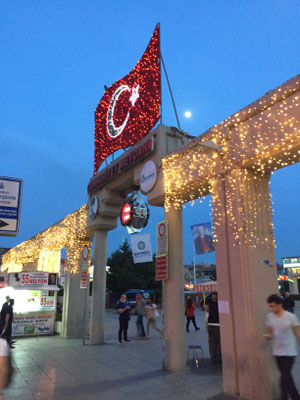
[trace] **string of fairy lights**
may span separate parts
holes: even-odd
[[[215,242],[218,242],[218,228],[224,220],[224,202],[226,199],[226,211],[229,228],[233,233],[234,244],[241,244],[246,242],[253,247],[261,245],[274,247],[273,224],[261,220],[262,214],[272,212],[271,198],[268,186],[270,176],[275,170],[300,161],[299,112],[299,105],[300,75],[292,79],[221,123],[192,141],[182,149],[164,157],[162,163],[164,177],[165,197],[165,207],[167,211],[170,207],[179,208],[187,202],[193,203],[195,199],[204,197],[208,194],[212,193],[212,201]],[[208,150],[200,144],[212,139],[221,150],[217,151]]]
[[[33,270],[56,273],[60,273],[61,257],[61,249],[67,248],[66,257],[64,268],[66,272],[74,273],[78,272],[81,253],[84,246],[88,246],[90,256],[91,252],[92,241],[88,236],[86,231],[88,212],[87,205],[84,205],[76,211],[68,215],[58,223],[8,251],[2,258],[2,262],[1,271],[5,271],[9,273]],[[91,257],[88,260],[89,267],[91,263]]]

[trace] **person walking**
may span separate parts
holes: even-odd
[[[267,302],[271,312],[267,314],[266,323],[266,329],[265,340],[273,340],[272,353],[275,358],[280,374],[281,400],[287,400],[289,394],[292,400],[300,400],[300,396],[295,385],[291,372],[297,353],[297,340],[300,345],[300,324],[296,315],[284,310],[283,305],[283,300],[278,294],[273,294],[268,297]]]
[[[9,305],[5,308],[3,319],[4,317],[4,325],[3,329],[2,334],[1,336],[6,339],[11,348],[15,348],[13,347],[11,339],[12,331],[13,313],[14,299],[10,299],[9,301]]]
[[[213,292],[211,298],[207,302],[208,314],[209,312],[208,321],[208,330],[209,350],[211,357],[211,361],[214,363],[221,363],[221,351],[220,328],[219,318],[218,303],[218,296],[217,292]]]
[[[136,306],[137,318],[136,324],[139,336],[145,337],[146,336],[143,322],[143,318],[145,314],[145,310],[146,306],[145,301],[141,293],[140,292],[137,296],[136,302],[137,302]]]
[[[285,292],[285,295],[283,301],[283,306],[284,310],[288,311],[289,312],[294,313],[295,302],[294,301],[290,294],[290,292]]]
[[[149,304],[146,309],[147,323],[147,328],[146,326],[147,331],[147,335],[146,338],[148,339],[151,337],[149,336],[150,330],[150,326],[151,326],[162,335],[161,336],[163,335],[163,331],[157,327],[156,322],[156,320],[158,316],[157,307],[155,303],[154,302],[154,297],[150,295]]]
[[[127,335],[129,321],[130,319],[130,311],[131,309],[129,305],[127,305],[126,299],[127,301],[126,295],[122,294],[119,301],[117,304],[117,310],[119,314],[119,328],[118,337],[119,343],[122,343],[122,335],[123,337],[125,342],[130,342]]]
[[[195,307],[193,303],[191,298],[189,297],[187,300],[186,306],[185,306],[186,324],[186,332],[189,332],[189,325],[192,320],[193,326],[194,324],[195,331],[197,331],[201,328],[197,327],[197,325],[195,319]]]

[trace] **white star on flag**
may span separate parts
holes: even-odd
[[[132,105],[133,106],[134,106],[136,101],[139,97],[138,90],[139,92],[139,85],[138,85],[134,88],[133,86],[132,90],[132,94],[129,100],[131,101]]]

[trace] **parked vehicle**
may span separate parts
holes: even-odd
[[[127,297],[127,304],[132,308],[136,306],[136,298],[139,293],[141,293],[146,302],[152,294],[154,297],[154,291],[152,290],[133,289],[132,289],[127,291],[126,290],[125,294]]]

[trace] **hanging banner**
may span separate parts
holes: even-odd
[[[153,260],[151,243],[151,239],[150,234],[140,234],[138,235],[131,235],[131,244],[134,263],[152,262]]]
[[[209,222],[205,222],[207,223],[203,223],[192,225],[191,227],[193,238],[194,243],[195,251],[197,255],[208,253],[214,251],[214,247],[212,234],[211,223]]]

